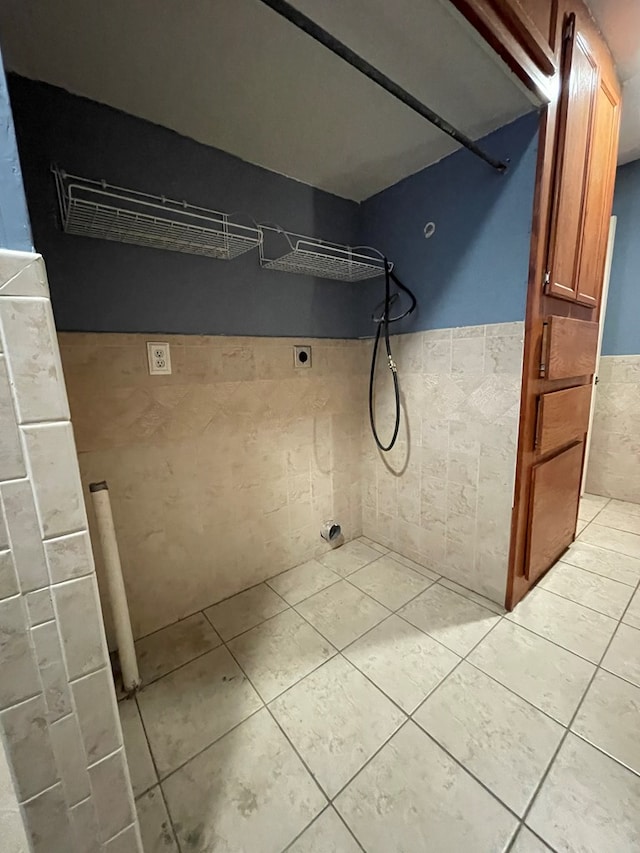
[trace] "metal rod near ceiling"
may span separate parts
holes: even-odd
[[[308,17],[283,0],[260,0],[265,4],[308,35],[313,38],[397,99],[498,171],[505,172],[508,164],[489,155],[468,136],[456,128],[357,54],[343,43]]]

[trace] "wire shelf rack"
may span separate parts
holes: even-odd
[[[260,245],[260,264],[264,268],[342,281],[352,282],[364,280],[384,274],[384,257],[375,249],[367,247],[351,247],[333,243],[285,231],[280,228],[263,225],[259,227],[263,233]],[[277,256],[269,257],[270,253]]]
[[[262,243],[262,232],[258,228],[237,223],[227,214],[159,196],[155,196],[68,174],[54,165],[52,169],[55,178],[63,230],[67,233],[228,260],[254,249]]]

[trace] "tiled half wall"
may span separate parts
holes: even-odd
[[[640,355],[602,356],[599,365],[595,409],[587,477],[587,492],[633,502],[640,503]]]
[[[397,450],[384,458],[374,449],[365,412],[371,341],[204,336],[154,336],[170,343],[173,374],[150,377],[146,360],[147,335],[60,333],[59,338],[85,491],[90,481],[108,479],[136,637],[141,636],[323,552],[328,546],[319,539],[320,522],[333,517],[341,523],[347,540],[365,534],[503,603],[504,598],[520,387],[523,323],[514,323],[402,335],[394,340],[404,403],[403,426]],[[312,344],[312,369],[294,369],[293,344]],[[383,431],[389,405],[387,376],[381,376],[378,397]]]
[[[366,389],[366,353],[361,342],[347,340],[176,336],[64,333],[59,336],[85,492],[90,481],[108,480],[135,633],[139,637],[306,560],[329,547],[319,537],[321,521],[338,518],[348,539],[361,535],[361,421]],[[173,374],[149,376],[146,342],[155,339],[169,342]],[[293,345],[312,345],[312,368],[294,368]]]
[[[391,339],[401,381],[403,418],[398,444],[388,455],[376,450],[365,423],[363,438],[363,533],[368,536],[503,605],[506,585],[520,397],[524,324],[519,322],[420,332]],[[394,407],[391,381],[388,376],[380,376],[376,404],[383,442],[391,433]],[[381,372],[389,373],[381,359]]]
[[[82,853],[86,851],[142,851],[110,671],[73,435],[56,339],[44,265],[39,255],[0,250],[0,729],[22,821],[33,853]],[[3,802],[9,797],[4,781]]]

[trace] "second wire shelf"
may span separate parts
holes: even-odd
[[[260,226],[263,236],[260,245],[260,263],[263,268],[308,275],[335,280],[351,282],[364,280],[385,274],[384,258],[377,250],[366,247],[351,247],[301,235],[270,226]]]

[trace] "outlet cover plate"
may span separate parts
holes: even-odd
[[[147,342],[147,347],[149,370],[150,375],[164,375],[172,373],[171,366],[169,343],[165,342]]]

